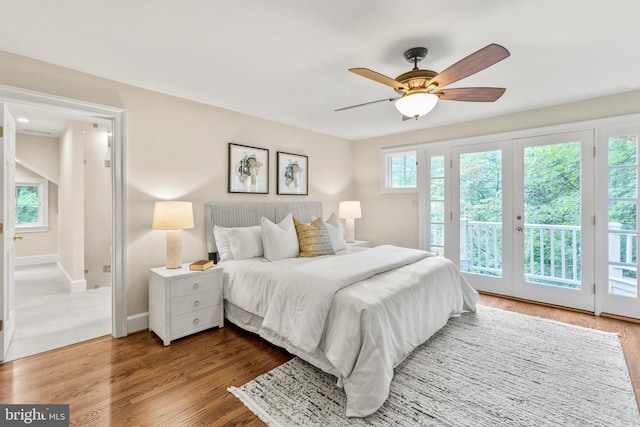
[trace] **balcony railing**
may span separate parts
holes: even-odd
[[[581,288],[581,231],[579,226],[569,226],[542,224],[524,224],[524,274],[527,281],[535,283],[572,288]],[[502,224],[498,222],[489,222],[471,221],[462,219],[460,223],[460,250],[461,270],[491,276],[500,276],[502,272]],[[637,248],[637,230],[622,230],[621,224],[609,223],[609,293],[633,297],[637,296],[637,261],[635,256]]]

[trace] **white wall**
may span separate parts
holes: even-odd
[[[640,90],[616,95],[518,113],[482,120],[359,141],[354,143],[354,157],[359,161],[354,163],[355,197],[362,202],[362,219],[356,220],[356,238],[370,241],[373,245],[384,244],[393,244],[411,247],[418,247],[418,194],[380,194],[380,149],[399,146],[414,146],[418,144],[448,140],[563,124],[636,113],[640,112]]]
[[[84,156],[85,160],[84,171],[84,259],[85,279],[87,283],[87,289],[111,285],[111,275],[109,271],[105,272],[103,267],[112,265],[110,255],[111,247],[111,168],[104,165],[104,160],[110,160],[110,153],[107,129],[103,126],[84,125]]]
[[[73,283],[80,284],[84,281],[84,151],[83,131],[89,124],[78,122],[70,122],[68,127],[59,140],[60,144],[59,160],[60,168],[58,192],[59,201],[58,206],[58,246],[59,262]],[[71,287],[77,290],[76,286]]]
[[[204,224],[204,203],[223,200],[243,202],[272,201],[321,201],[326,215],[337,209],[339,201],[353,199],[352,144],[348,141],[189,101],[137,88],[0,51],[0,83],[28,89],[127,109],[126,126],[127,144],[125,153],[127,260],[126,281],[129,315],[144,313],[148,310],[148,269],[165,263],[165,232],[150,229],[154,202],[159,199],[185,199],[194,203],[195,228],[182,233],[184,262],[193,261],[207,257]],[[227,194],[227,147],[230,142],[270,149],[270,193],[265,195]],[[276,150],[309,155],[309,196],[276,196]]]

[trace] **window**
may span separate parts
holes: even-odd
[[[23,232],[33,232],[48,231],[48,181],[44,179],[16,179],[15,192],[16,190],[16,228]]]
[[[415,148],[402,147],[400,148],[381,150],[381,192],[417,192],[417,154]]]

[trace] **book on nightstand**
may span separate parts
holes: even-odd
[[[189,265],[190,270],[202,271],[206,270],[214,266],[213,260],[199,260]]]

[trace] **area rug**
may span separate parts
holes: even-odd
[[[389,398],[374,415],[364,418],[345,418],[345,397],[343,390],[337,387],[335,378],[296,358],[238,388],[232,387],[228,389],[269,426],[472,426],[640,426],[638,408],[620,344],[616,335],[479,305],[477,313],[466,313],[450,320],[446,326],[415,351],[396,368]]]

